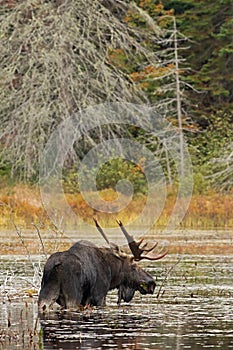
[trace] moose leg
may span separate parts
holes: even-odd
[[[77,308],[82,304],[83,294],[83,279],[80,264],[77,258],[72,254],[71,254],[63,264],[62,266],[61,277],[62,275],[61,284],[60,296],[64,303],[64,307],[68,309],[73,308]]]

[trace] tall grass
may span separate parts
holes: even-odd
[[[24,228],[31,228],[32,223],[38,223],[49,224],[49,219],[41,201],[39,190],[37,186],[19,185],[12,187],[6,187],[0,190],[0,228],[12,228],[12,218],[17,225],[19,225]],[[223,194],[221,193],[211,192],[204,194],[193,194],[189,208],[185,216],[180,225],[181,228],[190,229],[233,228],[233,193]],[[112,224],[116,216],[125,223],[132,221],[139,216],[146,201],[146,196],[142,195],[135,195],[129,205],[123,210],[118,213],[113,215],[106,213],[107,202],[116,199],[117,193],[113,190],[109,189],[100,191],[100,195],[106,202],[103,212],[96,213],[96,211],[88,205],[80,193],[74,194],[66,194],[66,199],[73,210],[84,221],[91,222],[94,215],[98,217],[104,225]],[[155,228],[159,229],[165,227],[171,215],[176,199],[175,193],[170,192],[167,198],[161,215],[155,224]],[[141,225],[145,224],[142,217]],[[70,224],[68,228],[72,228],[72,221]]]

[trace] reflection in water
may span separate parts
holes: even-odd
[[[52,313],[41,319],[41,323],[43,330],[44,349],[81,349],[85,350],[96,349],[136,349],[140,350],[151,349],[202,349],[211,347],[215,349],[227,349],[233,347],[233,339],[232,328],[233,324],[232,315],[232,301],[216,305],[214,298],[209,300],[206,298],[201,299],[197,298],[190,299],[188,300],[180,300],[178,304],[144,304],[141,300],[136,300],[137,304],[128,307],[118,308],[113,306],[100,310],[89,311],[85,314],[75,313]]]
[[[85,314],[71,313],[57,315],[53,315],[47,319],[42,320],[41,322],[43,329],[43,338],[45,349],[54,349],[54,347],[65,349],[103,349],[101,348],[110,349],[144,349],[143,344],[145,341],[143,334],[144,330],[144,326],[148,320],[143,316],[130,314],[116,310],[112,311],[108,308],[103,312],[102,310],[98,310],[86,315]]]
[[[0,267],[0,349],[34,349],[39,350],[64,349],[80,349],[84,350],[97,349],[127,349],[144,350],[148,349],[159,350],[170,349],[174,350],[195,349],[233,349],[233,257],[206,256],[184,256],[180,263],[175,267],[161,291],[161,298],[157,300],[156,295],[150,296],[142,296],[138,293],[129,305],[116,306],[117,296],[115,291],[111,292],[107,299],[107,307],[77,312],[54,311],[37,319],[37,295],[28,298],[25,288],[25,297],[17,296],[16,291],[25,284],[25,277],[30,278],[32,272],[28,263],[18,260],[16,269],[14,260],[2,260]],[[157,283],[159,287],[168,270],[178,259],[174,256],[170,256],[163,261],[155,263],[147,262],[141,263],[153,276],[159,276]],[[7,271],[14,272],[13,290],[8,290],[6,278]]]

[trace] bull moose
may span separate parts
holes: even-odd
[[[66,309],[75,308],[88,305],[95,306],[104,305],[106,296],[109,290],[118,289],[118,305],[122,301],[129,302],[132,298],[137,290],[142,294],[153,294],[156,285],[152,275],[147,272],[138,265],[135,261],[139,261],[143,259],[156,260],[163,258],[167,253],[167,251],[154,254],[153,250],[157,244],[157,241],[152,247],[148,248],[148,242],[141,246],[143,239],[137,242],[128,234],[121,221],[117,221],[127,240],[132,256],[123,253],[117,245],[109,241],[96,219],[94,219],[97,228],[110,247],[98,247],[91,242],[85,240],[81,240],[76,243],[67,250],[62,252],[56,252],[49,257],[45,265],[41,285],[38,302],[38,307],[40,312],[47,311],[55,302]]]

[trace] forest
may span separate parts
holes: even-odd
[[[62,186],[70,206],[80,214],[83,219],[91,220],[96,211],[84,200],[81,192],[98,190],[107,202],[115,198],[117,184],[126,178],[131,184],[134,191],[133,201],[119,217],[134,220],[147,198],[148,188],[143,152],[137,161],[123,156],[117,151],[99,160],[100,164],[92,160],[93,169],[83,161],[93,148],[113,140],[125,139],[142,144],[157,160],[166,184],[167,194],[162,214],[156,224],[161,227],[165,224],[175,202],[181,178],[188,177],[186,159],[190,156],[192,171],[192,196],[187,214],[181,224],[185,227],[228,227],[233,225],[232,209],[233,201],[233,147],[232,82],[233,78],[232,61],[232,37],[233,33],[232,0],[221,0],[214,2],[210,0],[169,0],[165,1],[141,0],[136,1],[90,0],[0,0],[0,100],[0,198],[1,226],[9,226],[12,217],[17,222],[27,227],[32,222],[45,222],[47,218],[40,200],[41,160],[52,134],[72,116],[76,116],[76,125],[82,136],[72,145],[62,161]],[[158,133],[148,131],[140,114],[135,113],[135,123],[126,127],[121,118],[117,123],[106,113],[101,114],[101,123],[96,123],[83,112],[86,108],[103,104],[111,105],[116,103],[120,105],[131,104],[135,106],[145,106],[159,116],[154,122],[160,129],[162,123],[167,123],[166,136],[161,142]],[[80,166],[84,167],[85,186],[80,188],[78,173]],[[179,159],[173,159],[174,137],[177,141]],[[96,186],[92,185],[87,179],[96,173]],[[120,192],[127,194],[128,189],[123,187]],[[106,221],[110,221],[109,214],[105,213]],[[121,149],[118,142],[116,148]]]

